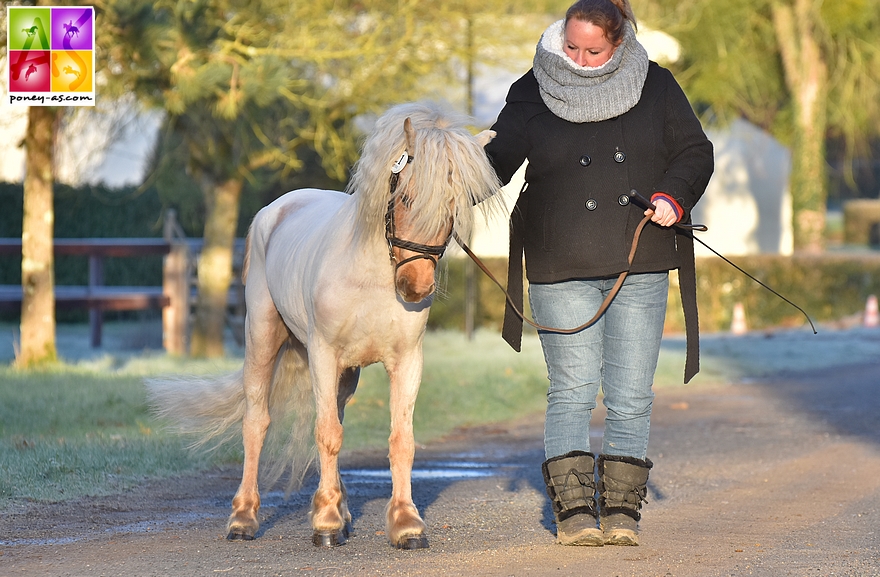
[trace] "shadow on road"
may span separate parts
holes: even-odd
[[[856,437],[880,446],[880,428],[877,423],[880,413],[880,353],[877,362],[852,365],[846,365],[802,372],[785,372],[770,380],[757,383],[790,406],[826,424],[830,432],[844,436]]]

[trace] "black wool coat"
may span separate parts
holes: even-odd
[[[630,190],[634,189],[649,199],[656,191],[670,194],[688,213],[703,193],[714,168],[713,149],[682,90],[669,71],[651,62],[640,101],[624,115],[599,122],[572,123],[555,116],[541,100],[536,79],[531,70],[511,86],[505,106],[492,128],[498,135],[485,148],[502,182],[507,183],[526,158],[530,161],[526,171],[527,189],[521,193],[514,215],[522,220],[528,280],[533,284],[614,275],[628,268],[627,258],[635,229],[643,217],[644,207],[628,203]],[[650,224],[644,230],[630,272],[654,272],[679,268],[682,260],[676,250],[676,229]]]
[[[629,266],[628,257],[635,230],[644,215],[644,207],[629,201],[631,189],[649,198],[657,191],[673,196],[685,212],[682,222],[689,222],[690,211],[704,192],[714,168],[713,148],[678,83],[669,71],[651,61],[640,101],[622,116],[598,122],[572,123],[554,115],[542,101],[534,74],[531,70],[511,85],[505,105],[492,129],[498,134],[485,149],[500,179],[506,184],[527,158],[526,183],[511,217],[510,285],[515,295],[516,269],[524,250],[528,280],[535,284],[572,279],[614,276],[626,270],[635,273],[664,271],[681,268],[683,299],[686,316],[690,316],[689,339],[695,346],[696,308],[692,237],[650,222],[642,232],[633,263]]]

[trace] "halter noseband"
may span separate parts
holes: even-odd
[[[395,236],[395,221],[394,212],[395,195],[398,185],[400,172],[415,159],[405,151],[392,167],[390,181],[390,197],[385,218],[385,236],[388,244],[390,260],[395,263],[395,271],[405,264],[420,259],[428,259],[436,266],[439,259],[443,256],[452,235],[451,232],[443,245],[427,245],[404,240]],[[394,247],[417,253],[416,255],[398,262],[393,251]]]

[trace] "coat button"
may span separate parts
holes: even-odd
[[[598,205],[597,201],[594,199],[590,199],[585,202],[585,206],[587,210],[592,211],[596,209]]]
[[[629,195],[625,194],[621,194],[618,198],[618,204],[622,206],[626,206],[630,203],[630,199]]]
[[[626,157],[625,153],[621,151],[616,151],[614,154],[614,161],[618,163],[621,163],[625,161]]]
[[[586,167],[590,165],[591,164],[591,160],[590,156],[586,155],[584,155],[580,157],[579,162],[582,166]]]

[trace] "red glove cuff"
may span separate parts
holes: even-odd
[[[680,221],[684,213],[683,209],[677,201],[671,196],[664,192],[655,192],[650,199],[652,203],[656,204],[657,200],[661,199],[668,202],[672,207],[676,215],[676,222]]]

